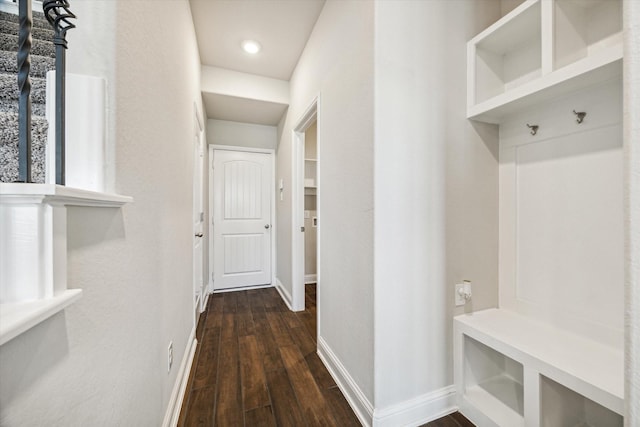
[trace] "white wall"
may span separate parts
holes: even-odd
[[[640,124],[637,119],[640,115],[640,42],[640,3],[634,0],[624,0],[623,7],[625,55],[624,64],[624,128],[626,192],[625,197],[625,228],[626,234],[625,250],[626,254],[625,277],[626,300],[625,321],[626,331],[625,354],[625,425],[629,427],[640,424],[640,142]]]
[[[501,15],[503,16],[510,12],[518,6],[524,2],[524,0],[500,0],[501,6]]]
[[[289,100],[289,85],[287,81],[255,75],[211,66],[202,66],[201,71],[201,79],[202,91],[206,93],[213,93],[235,97],[258,100],[279,104],[288,104]]]
[[[210,119],[207,122],[207,140],[209,144],[237,146],[267,149],[275,149],[277,144],[277,127],[220,120]]]
[[[277,178],[284,179],[284,200],[277,202],[278,233],[277,240],[277,277],[291,293],[291,234],[292,130],[314,98],[320,94],[318,129],[318,148],[321,167],[319,207],[320,219],[320,264],[319,304],[321,315],[319,324],[320,336],[330,347],[367,398],[373,400],[373,122],[373,2],[355,1],[327,1],[290,82],[291,101],[286,117],[279,126],[281,136],[278,147]]]
[[[104,76],[108,85],[108,142],[111,162],[110,185],[114,191],[135,197],[135,202],[120,209],[69,208],[68,223],[69,243],[68,274],[70,288],[83,288],[83,299],[0,348],[0,426],[161,425],[193,324],[192,305],[192,213],[193,101],[199,101],[199,62],[188,2],[151,0],[131,2],[121,0],[100,2],[76,1],[71,7],[78,17],[78,28],[69,31],[68,71]],[[174,366],[169,375],[166,368],[167,346],[171,339],[174,344]]]
[[[500,17],[500,2],[468,0],[462,1],[434,0],[425,2],[405,1],[381,1],[375,3],[375,123],[375,400],[376,422],[385,423],[385,416],[393,413],[395,405],[416,398],[427,404],[429,393],[440,390],[452,384],[452,344],[453,288],[455,283],[467,278],[473,282],[473,310],[497,306],[498,199],[497,130],[496,126],[475,124],[466,120],[466,41]],[[451,404],[445,399],[434,406]]]

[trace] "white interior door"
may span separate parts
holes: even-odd
[[[272,154],[215,150],[213,165],[213,187],[214,289],[217,290],[271,284],[271,226]]]

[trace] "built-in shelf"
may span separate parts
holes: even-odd
[[[523,415],[504,403],[505,402],[488,391],[480,385],[467,388],[465,392],[465,397],[469,403],[481,410],[491,419],[501,426],[519,427],[525,425]]]
[[[623,427],[623,416],[612,411],[560,384],[544,376],[540,377],[540,414],[540,427],[588,426]]]
[[[30,301],[0,304],[0,345],[5,343],[62,310],[80,298],[82,294],[82,290],[78,289],[68,289],[58,295],[48,298]]]
[[[523,399],[523,365],[469,336],[464,336],[464,397],[468,403],[480,410],[499,425],[518,426],[524,426]]]
[[[109,193],[98,192],[51,184],[0,183],[0,202],[7,203],[18,198],[39,199],[44,202],[49,201],[59,205],[83,206],[92,207],[119,207],[125,204],[134,201],[132,197]]]
[[[539,425],[540,413],[531,413],[540,408],[540,384],[545,378],[602,407],[604,413],[622,414],[624,406],[624,357],[622,349],[613,348],[504,309],[490,309],[454,317],[455,348],[455,375],[463,413],[480,413],[496,426],[522,425],[520,417],[524,416],[528,425]],[[533,373],[528,376],[523,374],[524,370]]]
[[[500,123],[506,116],[530,106],[539,104],[584,87],[594,85],[621,75],[623,51],[622,45],[621,0],[593,0],[587,1],[565,0],[528,0],[468,42],[467,86],[468,94],[467,118],[492,123]]]
[[[305,160],[304,179],[305,195],[316,195],[317,187],[317,166],[318,162],[317,159],[310,158],[306,158]]]
[[[83,292],[79,289],[67,289],[67,206],[105,208],[118,208],[133,201],[131,197],[115,194],[92,191],[51,184],[0,183],[0,255],[0,329],[0,345],[8,341],[68,306],[79,298]]]

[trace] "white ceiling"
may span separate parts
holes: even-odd
[[[202,64],[247,73],[288,81],[296,65],[326,0],[190,0],[196,35]],[[267,102],[263,113],[258,102],[252,102],[250,110],[237,117],[230,110],[242,112],[241,103],[232,97],[208,96],[206,109],[208,117],[223,120],[246,121],[247,112],[251,114],[251,123],[276,125],[278,120],[273,121],[274,113],[274,106]],[[262,50],[256,55],[249,55],[241,49],[241,42],[247,39],[257,40],[262,46]],[[226,114],[226,118],[221,117],[222,112]],[[233,102],[227,106],[226,101]]]

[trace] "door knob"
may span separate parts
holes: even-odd
[[[264,227],[265,229],[269,229],[270,228],[270,224],[266,224]]]
[[[195,237],[203,237],[203,233],[197,233],[196,232]]]

